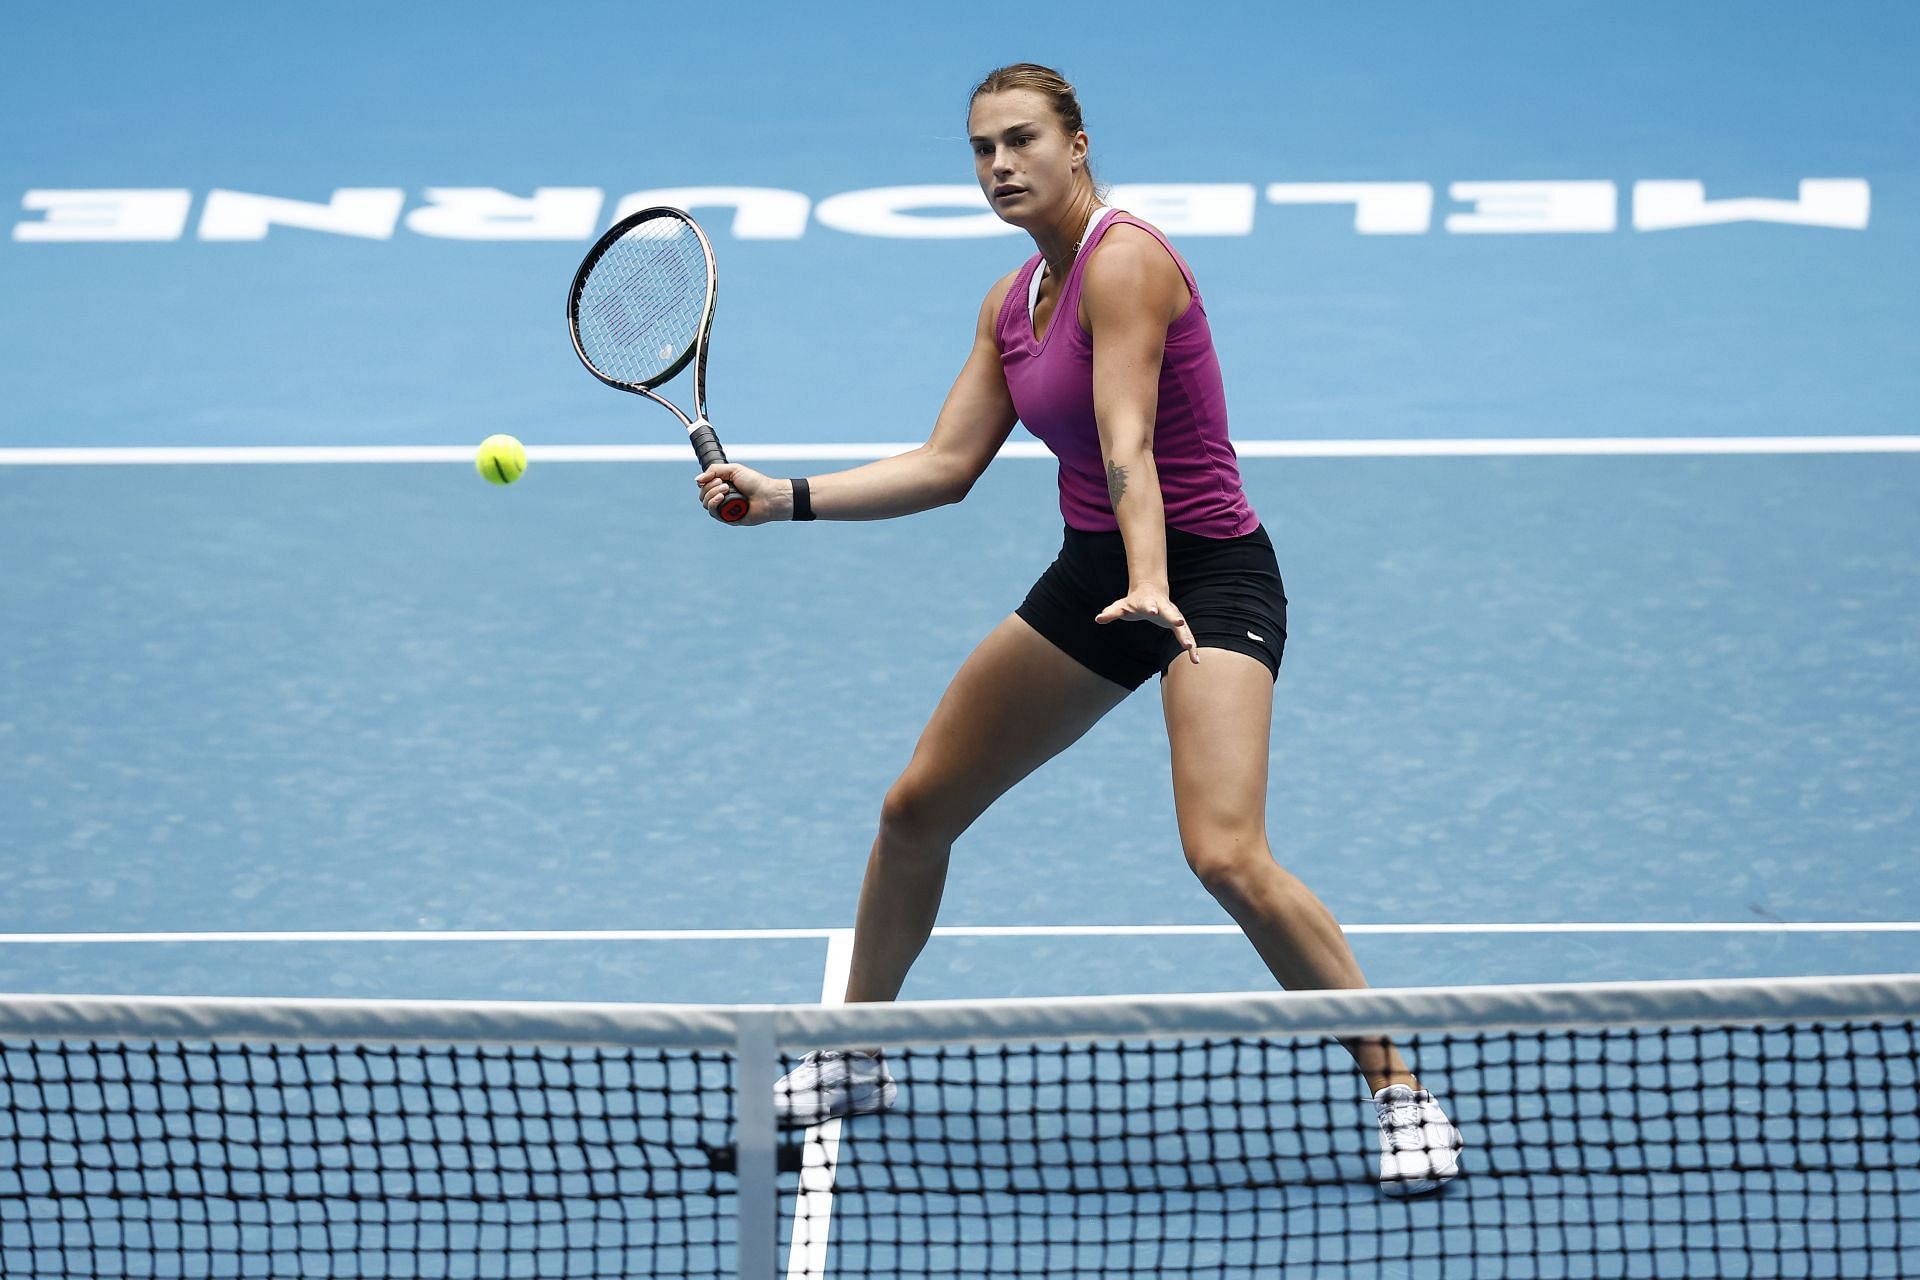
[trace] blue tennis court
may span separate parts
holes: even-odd
[[[595,384],[569,351],[560,304],[579,254],[620,209],[669,196],[702,217],[719,257],[712,415],[735,458],[775,474],[815,474],[912,447],[932,426],[987,286],[1031,252],[980,206],[964,141],[967,91],[988,67],[1026,57],[1059,65],[1081,89],[1097,172],[1193,263],[1218,341],[1247,491],[1277,546],[1292,618],[1276,699],[1268,820],[1275,855],[1329,903],[1377,987],[1893,973],[1920,970],[1920,425],[1920,105],[1912,79],[1920,28],[1905,3],[1268,6],[988,6],[906,22],[886,5],[703,10],[642,41],[631,4],[336,6],[296,13],[212,0],[167,10],[93,1],[9,15],[0,80],[0,548],[0,775],[12,784],[0,876],[0,991],[144,995],[751,1003],[836,1000],[878,804],[955,668],[1051,560],[1061,534],[1052,464],[1022,431],[963,504],[897,522],[722,529],[695,508],[692,461],[666,413]],[[1267,970],[1181,861],[1158,699],[1145,690],[993,809],[956,847],[939,930],[903,994],[923,999],[1266,990]],[[496,431],[527,441],[530,473],[504,490],[476,478],[471,448]]]
[[[896,524],[727,531],[697,520],[665,415],[587,380],[566,349],[558,297],[582,245],[628,191],[752,187],[709,208],[722,270],[713,411],[738,455],[774,470],[818,471],[922,437],[959,358],[979,292],[1024,250],[932,224],[973,215],[931,207],[917,236],[842,231],[826,219],[847,194],[969,182],[959,125],[967,87],[1006,50],[1056,58],[1082,86],[1101,173],[1166,213],[1214,311],[1251,498],[1275,535],[1295,614],[1277,705],[1270,818],[1276,850],[1354,926],[1378,983],[1771,974],[1912,967],[1916,575],[1911,406],[1916,388],[1909,15],[1898,4],[1747,15],[1737,6],[1381,10],[1377,27],[1308,5],[1192,17],[1169,76],[1138,60],[1144,9],[1024,17],[1021,40],[968,25],[932,52],[874,22],[690,20],[672,70],[580,48],[624,7],[342,9],[249,27],[213,3],[179,20],[102,4],[19,16],[4,174],[17,206],[4,254],[9,447],[0,477],[9,560],[5,758],[18,792],[3,910],[7,934],[401,932],[373,940],[22,943],[0,949],[12,988],[755,1000],[817,997],[818,938],[429,942],[444,931],[829,930],[846,927],[879,800],[958,660],[1017,600],[1058,541],[1047,462],[1003,458],[965,505]],[[1142,696],[987,816],[959,850],[942,921],[976,927],[1224,924],[1177,860],[1157,710]],[[915,978],[919,995],[1202,989],[1262,981],[1236,936],[942,937]],[[496,429],[534,447],[530,478],[497,492],[454,463],[391,461],[417,446],[454,458]],[[1454,183],[1609,183],[1612,230],[1558,231],[1539,212],[1592,194],[1466,195]],[[374,462],[137,464],[215,446],[252,461],[297,446],[357,447]],[[1650,181],[1701,184],[1698,225],[1643,231]],[[1689,925],[1661,934],[1418,933],[1421,925]],[[1359,209],[1399,210],[1410,186],[1432,202],[1422,231],[1364,233]],[[658,460],[544,462],[557,445],[658,446]],[[107,86],[82,110],[59,87],[83,63]],[[801,222],[743,218],[772,192],[800,200]],[[673,105],[699,88],[701,129],[673,128]],[[1797,194],[1808,179],[1846,187],[1839,204]]]

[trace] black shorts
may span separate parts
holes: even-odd
[[[1132,690],[1158,670],[1162,675],[1183,650],[1171,631],[1149,622],[1094,623],[1095,614],[1126,594],[1129,576],[1121,533],[1089,533],[1066,526],[1062,549],[1015,613],[1057,647],[1091,671]],[[1286,598],[1271,540],[1261,526],[1236,538],[1214,539],[1169,528],[1166,535],[1172,601],[1185,617],[1199,645],[1244,653],[1259,659],[1277,679],[1286,635]]]

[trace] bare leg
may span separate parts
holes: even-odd
[[[860,895],[846,1001],[894,1000],[934,926],[953,841],[999,796],[1073,742],[1127,696],[1128,690],[1080,666],[1016,616],[1009,616],[978,646],[956,675],[923,732],[908,767],[887,794]]]
[[[1330,912],[1306,886],[1275,862],[1267,841],[1264,821],[1272,708],[1272,681],[1264,665],[1250,656],[1227,650],[1204,649],[1199,665],[1177,660],[1162,683],[1162,697],[1172,754],[1174,790],[1183,846],[1191,868],[1242,929],[1276,979],[1287,989],[1363,988],[1367,983],[1345,936]],[[1386,1037],[1343,1039],[1373,1091],[1395,1082],[1419,1087],[1405,1061]]]

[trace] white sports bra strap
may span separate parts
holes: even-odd
[[[1028,311],[1030,327],[1037,307],[1037,301],[1042,278],[1046,271],[1044,258],[1031,275],[1028,288]],[[1114,211],[1110,206],[1100,205],[1090,216],[1082,240],[1083,244],[1105,217]]]

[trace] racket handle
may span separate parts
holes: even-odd
[[[703,470],[728,460],[711,425],[701,421],[691,432],[689,438],[698,460]],[[750,507],[747,499],[729,487],[726,495],[713,512],[716,518],[727,523],[736,523],[744,519]]]
[[[701,421],[690,433],[689,440],[703,469],[728,461],[725,453],[711,425]]]

